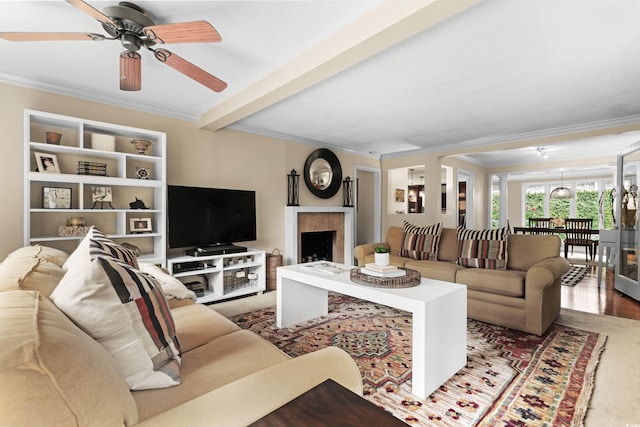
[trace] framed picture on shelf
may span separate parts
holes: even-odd
[[[43,189],[43,208],[48,209],[71,209],[71,203],[72,189],[63,187],[52,187],[44,186]]]
[[[92,187],[92,202],[112,202],[112,191],[111,187]]]
[[[151,218],[130,218],[130,231],[132,234],[145,233],[152,233],[152,225]]]
[[[38,170],[39,172],[56,173],[61,173],[59,166],[56,155],[47,153],[34,152]]]
[[[100,203],[100,209],[104,208],[103,207],[104,203],[107,203],[110,208],[114,209],[111,203],[112,201],[112,191],[111,187],[93,187],[91,192],[93,205],[92,204],[92,209],[96,208],[97,204]]]

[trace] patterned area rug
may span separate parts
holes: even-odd
[[[365,398],[382,407],[408,424],[426,426],[577,426],[582,424],[594,384],[595,370],[607,336],[553,324],[542,338],[468,319],[468,364],[425,400],[417,399],[411,392],[411,317],[409,313],[340,295],[330,294],[329,315],[280,330],[275,325],[275,307],[231,317],[235,323],[260,335],[293,357],[331,345],[339,347],[351,354],[360,368],[363,377]]]
[[[571,287],[575,286],[582,281],[582,280],[586,275],[587,271],[587,267],[583,266],[579,266],[573,265],[568,272],[563,275],[562,280],[562,285],[565,286],[571,286]]]

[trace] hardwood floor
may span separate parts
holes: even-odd
[[[597,281],[597,267],[590,267],[586,277],[580,283],[574,287],[562,286],[561,307],[587,312],[599,314],[603,314],[632,319],[640,320],[640,302],[615,290],[613,286],[613,278],[611,275],[610,280],[606,280],[606,274],[603,273],[602,281],[599,287]]]

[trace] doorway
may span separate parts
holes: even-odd
[[[355,213],[355,244],[358,245],[369,243],[378,242],[382,241],[381,234],[381,169],[364,166],[356,165],[354,169],[355,183],[354,189]]]
[[[474,186],[473,181],[473,173],[468,171],[458,170],[457,176],[458,186],[458,193],[457,197],[458,201],[457,205],[458,211],[458,226],[469,228],[473,228],[473,190]]]

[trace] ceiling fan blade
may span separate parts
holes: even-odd
[[[227,87],[227,83],[217,78],[200,68],[177,55],[164,49],[154,49],[154,54],[158,60],[165,63],[185,75],[216,92],[221,92]]]
[[[125,51],[120,54],[120,89],[124,91],[137,91],[141,90],[141,56],[136,52]]]
[[[143,28],[143,31],[148,38],[157,43],[180,43],[213,42],[221,42],[221,36],[211,24],[203,20],[189,22],[161,25],[157,25]]]
[[[12,41],[67,41],[71,40],[88,41],[100,41],[105,39],[105,36],[99,34],[91,33],[56,32],[0,32],[0,38]]]
[[[85,2],[81,0],[65,0],[70,4],[104,24],[116,29],[119,28],[118,24],[109,17],[105,15],[101,12]]]

